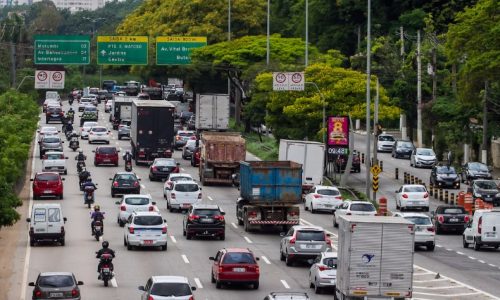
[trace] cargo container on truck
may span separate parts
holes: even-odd
[[[223,131],[228,129],[229,123],[230,112],[229,95],[225,94],[198,94],[196,100],[196,114],[195,127],[199,130],[218,130]]]
[[[126,84],[125,85],[121,90],[126,93],[127,96],[136,96],[139,94],[140,90],[140,83],[136,81],[128,81],[124,83]]]
[[[114,96],[112,100],[112,107],[110,116],[110,120],[113,125],[113,129],[118,129],[118,125],[123,121],[127,121],[130,122],[132,117],[131,108],[132,110],[132,101],[137,99],[137,97],[129,96]]]
[[[203,185],[210,184],[232,184],[232,175],[239,172],[239,162],[244,160],[246,157],[246,152],[245,141],[240,133],[226,132],[205,132],[207,131],[201,133],[200,154],[200,158],[199,171],[200,181]]]
[[[302,186],[304,194],[310,190],[314,185],[322,185],[324,169],[325,145],[321,143],[312,141],[307,141],[289,140],[281,139],[279,147],[279,160],[289,160],[301,164],[303,169],[302,178]]]
[[[347,215],[339,218],[337,279],[336,290],[336,299],[358,300],[367,298],[400,299],[410,299],[412,295],[415,225],[411,222],[403,218],[375,216],[363,216]]]
[[[171,157],[173,149],[174,129],[174,106],[167,101],[147,100],[134,100],[132,103],[132,115],[130,136],[132,149],[132,154],[137,164],[147,164],[152,163],[155,158],[164,157]]]
[[[300,209],[298,205],[302,200],[302,166],[292,161],[245,161],[240,163],[240,196],[237,201],[236,212],[239,226],[243,224],[245,231],[251,231],[257,229],[271,229],[280,226],[283,231],[287,231],[291,226],[298,225],[300,221]]]

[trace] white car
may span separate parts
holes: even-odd
[[[429,211],[429,194],[425,186],[416,184],[410,184],[408,185],[402,185],[399,190],[395,191],[396,201],[396,208],[402,211],[410,208],[412,209],[419,208],[425,211]]]
[[[83,126],[81,128],[80,135],[81,139],[83,139],[88,138],[89,132],[89,130],[93,127],[98,125],[98,123],[93,121],[86,121],[88,122],[84,122]]]
[[[310,210],[313,214],[320,210],[332,212],[335,210],[338,205],[342,203],[342,197],[340,192],[337,187],[319,185],[312,188],[309,193],[305,196],[305,200],[304,205],[305,210]]]
[[[481,247],[493,247],[497,250],[500,246],[500,232],[496,229],[500,228],[500,208],[496,207],[490,210],[486,209],[475,210],[472,220],[468,223],[463,235],[463,247],[468,249],[468,245],[472,243],[473,249],[477,251],[481,249]]]
[[[110,132],[106,127],[102,126],[94,126],[89,130],[88,134],[88,138],[89,144],[96,142],[104,142],[107,144],[111,143],[110,142]]]
[[[396,140],[394,137],[394,136],[388,134],[382,133],[384,134],[380,134],[377,139],[377,151],[380,152],[391,152],[394,144],[395,144]]]
[[[158,299],[159,300],[169,299],[176,300],[189,300],[194,299],[192,291],[196,291],[196,287],[190,285],[187,278],[183,276],[153,276],[148,279],[145,286],[139,286],[138,290],[142,291],[140,300]]]
[[[167,199],[167,195],[168,191],[172,189],[174,182],[179,181],[194,181],[194,180],[190,174],[186,173],[170,173],[170,174],[166,181],[165,181],[163,190],[164,198]]]
[[[192,181],[176,181],[171,189],[167,190],[167,207],[172,213],[174,209],[181,210],[187,210],[194,204],[201,202],[202,198],[201,188],[196,182]]]
[[[316,294],[320,294],[323,288],[329,288],[335,291],[336,284],[337,270],[337,252],[323,252],[317,256],[310,268],[309,273],[309,279],[310,287],[314,289]]]
[[[38,131],[39,135],[38,140],[40,141],[42,140],[44,136],[54,135],[58,135],[59,134],[59,130],[55,127],[51,126],[44,126],[39,130]]]
[[[401,217],[406,219],[415,224],[415,247],[421,246],[425,246],[428,251],[433,251],[435,248],[435,228],[430,217],[422,213],[404,213],[396,212],[393,216],[397,217]]]
[[[120,209],[117,218],[117,222],[120,227],[124,227],[125,224],[132,213],[138,211],[159,211],[156,206],[156,202],[153,201],[151,195],[147,194],[148,195],[138,194],[127,194],[122,197],[121,201],[114,202],[120,206]]]
[[[56,172],[61,173],[67,176],[67,172],[66,161],[69,158],[64,156],[64,153],[61,152],[49,151],[42,156],[42,170],[45,172]]]
[[[347,200],[342,203],[334,212],[333,217],[333,226],[338,228],[338,220],[341,216],[346,215],[353,215],[372,216],[376,216],[377,212],[373,204],[367,201],[353,201]]]
[[[107,100],[104,107],[105,107],[105,112],[109,113],[110,111],[111,113],[112,107],[112,100]]]
[[[78,106],[78,110],[79,112],[83,111],[86,106],[94,105],[93,104],[92,102],[93,98],[86,96],[81,98]]]
[[[410,166],[412,166],[416,168],[418,167],[422,167],[432,168],[437,162],[437,158],[433,150],[429,148],[417,148],[415,149],[414,149],[410,157]]]
[[[125,227],[124,242],[125,246],[127,246],[127,250],[132,250],[132,247],[161,247],[162,251],[167,251],[167,224],[159,212],[151,211],[144,212],[142,211],[136,211],[131,214],[128,219]]]

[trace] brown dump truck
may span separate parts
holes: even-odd
[[[245,140],[240,133],[226,132],[203,132],[201,137],[200,150],[200,158],[199,171],[200,181],[203,185],[210,184],[232,184],[232,175],[239,172],[239,162],[245,160],[246,154]]]

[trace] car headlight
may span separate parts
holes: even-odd
[[[475,195],[478,197],[482,197],[482,195],[478,193],[478,194]]]

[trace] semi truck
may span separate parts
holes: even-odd
[[[132,117],[132,104],[133,100],[137,99],[137,97],[127,96],[114,96],[112,100],[112,106],[110,116],[110,120],[113,125],[113,129],[118,129],[119,124],[123,121],[130,122]]]
[[[196,112],[195,127],[199,130],[218,130],[223,131],[228,129],[229,123],[230,112],[229,95],[225,94],[198,94],[196,100]]]
[[[398,299],[411,299],[412,295],[415,225],[411,222],[403,218],[395,217],[346,215],[339,218],[337,279],[335,291],[337,299],[358,300],[369,298]]]
[[[281,226],[282,231],[287,231],[291,226],[298,225],[300,221],[300,212],[299,203],[302,203],[302,166],[292,161],[244,161],[240,163],[240,196],[237,201],[236,210],[236,215],[238,220],[238,224],[244,226],[245,231],[272,229]]]
[[[240,133],[226,132],[209,132],[205,131],[201,133],[200,148],[200,158],[199,171],[200,181],[203,185],[210,184],[232,184],[232,175],[239,171],[239,162],[245,160],[246,154],[245,140]]]
[[[307,193],[313,186],[322,184],[323,179],[325,150],[325,145],[319,142],[307,141],[289,140],[281,139],[279,147],[279,160],[288,160],[293,161],[302,165],[303,172],[302,173],[302,184],[303,194]]]
[[[152,163],[155,158],[168,157],[172,156],[174,136],[174,106],[167,101],[147,100],[134,100],[132,103],[132,113],[130,137],[131,137],[132,154],[137,165],[142,164],[147,164]]]

